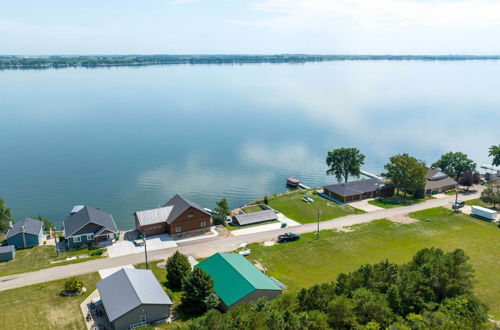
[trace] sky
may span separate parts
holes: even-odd
[[[24,0],[3,2],[0,7],[0,55],[94,54],[270,54],[287,53],[334,54],[500,54],[500,0],[141,0]]]

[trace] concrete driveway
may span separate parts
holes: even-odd
[[[368,199],[352,202],[346,204],[350,206],[367,212],[371,212],[380,210],[385,209],[378,206],[374,205],[373,205],[367,202],[374,200],[374,198],[369,198],[371,199]]]
[[[107,247],[108,255],[111,258],[144,252],[144,246],[136,246],[132,241],[126,240],[116,242],[112,245]],[[147,250],[152,251],[161,249],[165,249],[177,247],[177,245],[173,238],[167,234],[152,236],[146,238]]]

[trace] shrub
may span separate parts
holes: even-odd
[[[83,283],[81,279],[77,277],[70,277],[65,281],[64,286],[65,290],[69,292],[81,292],[83,288]]]
[[[182,285],[183,279],[191,273],[191,266],[187,257],[187,256],[178,251],[177,251],[167,259],[166,264],[166,272],[167,270],[166,278],[171,288],[176,289],[180,289]]]
[[[96,249],[98,250],[94,250],[89,253],[89,256],[101,256],[104,252],[104,250],[102,249]]]

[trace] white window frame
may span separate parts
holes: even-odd
[[[79,236],[75,236],[72,238],[74,244],[75,243],[80,243],[81,241],[81,237]]]
[[[194,213],[193,212],[189,212],[187,216],[189,219],[194,218]]]
[[[202,228],[207,226],[207,222],[206,221],[202,221],[201,220],[200,225]]]
[[[147,316],[145,315],[141,315],[140,320],[141,323],[146,323],[147,319]]]
[[[182,227],[180,226],[176,226],[175,229],[175,233],[179,233],[182,232]]]
[[[95,239],[94,238],[94,234],[92,233],[88,234],[86,234],[86,237],[88,241],[91,240]]]

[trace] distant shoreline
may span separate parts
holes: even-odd
[[[0,55],[0,70],[16,70],[72,68],[95,68],[108,67],[166,65],[187,64],[193,65],[200,64],[248,64],[271,63],[298,63],[296,64],[315,62],[346,61],[465,61],[488,60],[500,60],[500,55],[318,55],[285,54],[281,55],[104,55],[40,56]]]

